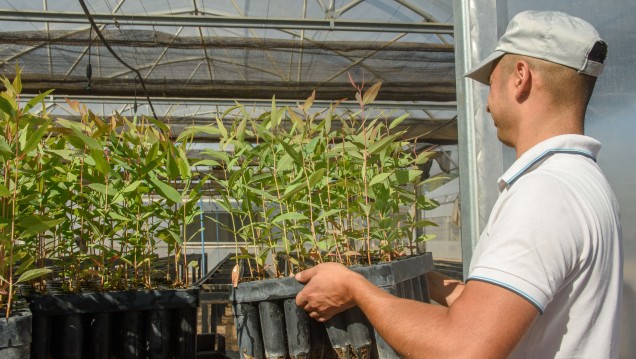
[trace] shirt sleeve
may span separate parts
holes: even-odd
[[[489,222],[475,250],[470,274],[467,280],[480,280],[506,288],[518,294],[528,300],[542,312],[568,278],[576,264],[581,250],[580,237],[581,227],[574,212],[581,210],[576,205],[576,197],[568,185],[558,178],[550,175],[533,173],[522,178],[513,185],[494,208]]]

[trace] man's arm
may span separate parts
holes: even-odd
[[[298,294],[295,302],[309,312],[312,318],[323,321],[340,312],[356,305],[360,307],[380,335],[401,355],[408,358],[506,358],[538,315],[538,309],[520,296],[506,289],[484,282],[472,281],[465,285],[460,295],[454,300],[449,308],[394,297],[369,282],[360,275],[339,264],[325,263],[300,273],[296,277],[302,282],[307,282],[306,287]]]

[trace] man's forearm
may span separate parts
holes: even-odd
[[[448,308],[395,297],[366,281],[358,281],[352,289],[356,303],[365,314],[379,334],[404,358],[433,358],[452,357],[452,353],[446,352],[457,346],[453,343],[441,343],[452,338],[449,334],[449,326],[450,321]]]

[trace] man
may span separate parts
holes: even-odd
[[[494,53],[466,75],[490,87],[487,110],[491,113],[500,141],[516,150],[517,159],[498,181],[500,195],[475,250],[466,284],[451,280],[433,272],[428,275],[431,297],[443,307],[393,297],[340,264],[326,263],[297,274],[296,279],[307,284],[295,302],[321,322],[341,311],[354,306],[360,307],[383,338],[404,357],[415,358],[614,358],[618,356],[618,329],[622,282],[621,230],[616,199],[595,160],[601,143],[583,135],[585,111],[596,79],[602,70],[607,47],[594,28],[583,20],[559,12],[523,12],[513,18]]]

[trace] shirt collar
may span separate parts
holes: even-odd
[[[590,158],[595,161],[601,146],[600,142],[592,138],[582,135],[568,134],[553,137],[537,144],[520,156],[498,180],[500,191],[507,187],[512,185],[515,181],[526,173],[534,166],[541,162],[549,156],[555,153],[567,153],[583,155]]]

